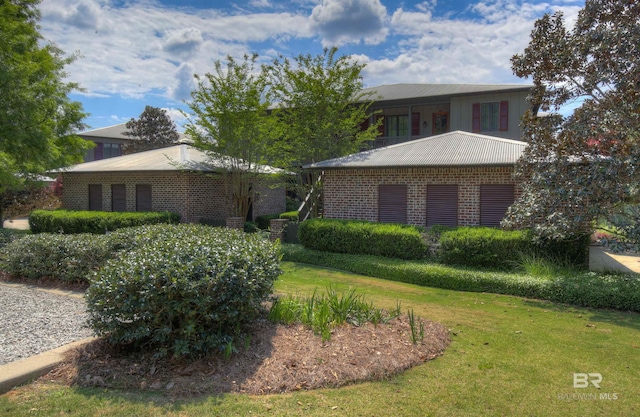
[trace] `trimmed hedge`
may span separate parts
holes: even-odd
[[[273,283],[281,273],[279,266],[280,256],[279,246],[254,234],[246,234],[236,230],[192,225],[154,226],[138,231],[136,248],[123,253],[120,258],[109,261],[93,278],[87,293],[91,327],[101,336],[105,336],[110,343],[156,348],[156,355],[190,356],[203,354],[229,345],[235,336],[263,310],[262,305],[272,293]]]
[[[505,270],[513,270],[517,265],[518,258],[521,254],[541,256],[545,258],[564,261],[575,266],[585,266],[588,261],[588,247],[590,243],[589,236],[585,235],[563,241],[534,241],[531,233],[527,230],[516,230],[508,231],[494,228],[482,227],[461,227],[443,231],[440,236],[439,260],[446,264],[460,265]]]
[[[295,211],[285,212],[280,214],[279,217],[281,219],[285,219],[296,222],[299,221],[299,213],[296,209]]]
[[[299,245],[283,245],[283,260],[310,264],[338,269],[373,277],[431,287],[461,291],[484,292],[519,296],[594,308],[608,308],[629,311],[640,312],[640,280],[636,274],[601,274],[593,272],[582,272],[569,275],[544,278],[504,272],[483,271],[461,267],[448,266],[421,261],[405,261],[365,255],[354,255],[331,253],[307,249]]]
[[[403,259],[420,259],[426,257],[428,248],[422,237],[422,231],[419,227],[396,224],[388,224],[359,221],[328,219],[312,219],[300,223],[298,235],[300,241],[306,248],[323,251],[353,254],[368,254]]]
[[[180,214],[165,212],[113,212],[91,211],[53,210],[34,210],[29,217],[29,223],[32,233],[58,233],[71,234],[84,233],[103,234],[107,231],[112,231],[121,228],[164,223],[180,223]]]

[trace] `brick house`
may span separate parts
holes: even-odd
[[[518,122],[529,106],[527,98],[532,86],[519,84],[392,84],[363,89],[364,94],[373,93],[368,97],[374,101],[370,108],[372,115],[362,128],[366,128],[377,119],[381,120],[378,137],[371,146],[376,148],[459,130],[509,139],[519,139],[523,134]]]
[[[196,222],[205,221],[217,224],[224,224],[225,219],[233,213],[225,195],[225,185],[220,171],[225,168],[219,162],[212,164],[206,154],[186,144],[175,145],[175,146],[79,164],[61,172],[63,179],[63,207],[67,209],[80,210],[124,211],[169,211],[179,213],[183,222]],[[264,175],[263,183],[254,185],[256,196],[250,212],[251,220],[260,215],[276,213],[285,211],[285,190],[281,187],[275,187],[273,175],[281,172],[273,167],[263,166],[259,168]]]
[[[468,226],[475,225],[497,226],[508,208],[521,193],[512,177],[515,164],[526,147],[525,142],[460,131],[447,133],[362,152],[309,165],[304,168],[323,171],[323,215],[328,218],[365,220],[431,226],[435,224]]]

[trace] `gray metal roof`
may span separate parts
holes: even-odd
[[[127,131],[126,123],[122,123],[115,125],[101,128],[80,132],[78,134],[79,136],[84,137],[93,137],[112,138],[129,140],[132,139],[121,132]]]
[[[122,133],[128,130],[125,123],[115,125],[96,129],[80,132],[76,135],[86,138],[106,138],[128,140],[137,140],[137,138],[128,136]],[[179,133],[179,142],[187,142],[191,140],[183,133]]]
[[[420,98],[450,97],[453,96],[475,94],[482,94],[498,92],[502,93],[507,92],[518,91],[522,92],[530,90],[533,85],[515,84],[392,84],[366,88],[361,91],[365,94],[375,92],[369,99],[376,101],[383,101],[404,100]]]
[[[338,158],[319,162],[305,166],[305,168],[318,169],[353,168],[413,167],[487,166],[503,166],[514,165],[528,145],[524,142],[459,131],[455,131],[439,135],[419,139]]]
[[[184,170],[208,172],[222,170],[228,167],[223,158],[212,160],[206,153],[186,144],[181,144],[168,147],[84,163],[60,170],[60,172],[81,173],[106,172],[160,171],[175,171]],[[279,169],[263,165],[259,167],[258,172],[268,174],[283,172]]]

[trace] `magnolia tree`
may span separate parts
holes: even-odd
[[[515,172],[524,187],[523,195],[510,209],[503,225],[510,227],[530,227],[542,238],[564,239],[590,231],[595,227],[609,227],[618,239],[618,244],[637,246],[640,242],[640,211],[638,207],[640,147],[640,2],[612,0],[587,1],[573,28],[568,30],[560,12],[545,16],[537,21],[531,35],[531,42],[523,53],[512,57],[512,69],[517,76],[533,79],[534,86],[529,97],[533,110],[526,113],[522,121],[525,139],[529,144]],[[557,110],[570,104],[579,104],[571,116],[563,117]]]
[[[186,131],[195,141],[194,146],[207,152],[212,169],[220,172],[224,176],[227,197],[231,204],[234,216],[246,218],[254,195],[253,187],[259,183],[261,175],[265,174],[263,164],[269,161],[272,153],[273,117],[268,113],[269,103],[266,99],[267,79],[263,73],[256,70],[257,55],[245,56],[243,62],[238,62],[231,57],[227,58],[226,65],[219,61],[215,63],[214,72],[205,74],[204,77],[196,76],[198,87],[191,95],[192,100],[188,104],[192,114],[188,116],[190,120],[186,127]]]
[[[138,119],[132,119],[125,124],[128,130],[122,133],[133,139],[124,145],[123,149],[123,153],[127,154],[166,147],[176,144],[180,138],[175,124],[168,115],[164,109],[154,107],[150,106],[146,106]]]

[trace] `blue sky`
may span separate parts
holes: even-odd
[[[322,53],[323,46],[338,46],[340,55],[350,55],[364,64],[363,77],[366,86],[399,83],[527,83],[511,74],[509,58],[527,46],[535,20],[544,14],[562,10],[569,26],[584,5],[584,0],[397,1],[393,0],[252,0],[227,1],[179,0],[43,0],[40,6],[42,13],[41,34],[68,54],[78,52],[79,58],[67,67],[68,79],[79,83],[86,91],[71,95],[91,114],[85,121],[93,129],[124,122],[138,117],[146,105],[164,108],[180,126],[184,121],[178,109],[186,110],[185,102],[194,88],[193,75],[212,71],[214,62],[230,55],[239,59],[246,53],[258,53],[261,61],[269,62],[280,54],[293,57],[301,53],[315,55]]]

